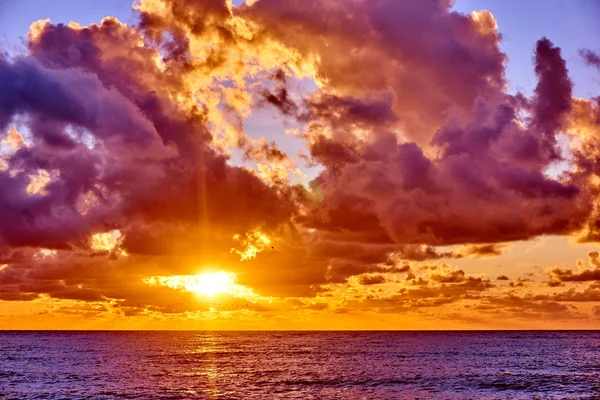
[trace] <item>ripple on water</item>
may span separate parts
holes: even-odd
[[[344,399],[409,399],[414,398],[475,399],[579,399],[600,397],[600,333],[588,332],[261,332],[0,332],[0,398],[35,399],[89,398],[94,399]]]

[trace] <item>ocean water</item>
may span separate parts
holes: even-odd
[[[0,331],[0,399],[375,399],[585,399],[600,398],[600,332],[267,332],[28,332]]]

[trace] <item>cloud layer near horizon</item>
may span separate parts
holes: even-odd
[[[26,54],[0,57],[0,130],[2,137],[0,168],[0,266],[0,300],[31,300],[43,296],[94,302],[114,302],[131,315],[147,310],[169,313],[207,309],[182,291],[145,285],[143,277],[195,274],[202,265],[216,265],[238,274],[240,284],[253,288],[260,296],[318,298],[327,295],[341,299],[335,310],[355,309],[408,310],[476,299],[481,311],[504,307],[529,316],[556,311],[570,316],[571,310],[553,297],[537,298],[502,294],[486,297],[481,294],[495,289],[494,278],[473,276],[447,266],[442,274],[415,266],[414,262],[499,255],[507,243],[548,235],[575,236],[581,241],[598,241],[600,99],[574,99],[567,67],[559,49],[545,37],[536,42],[533,66],[539,80],[532,98],[508,92],[504,74],[505,55],[499,48],[501,37],[493,16],[485,11],[465,15],[452,10],[448,1],[259,1],[236,8],[222,0],[142,0],[138,6],[139,24],[129,27],[112,18],[87,27],[38,21],[29,30]],[[277,143],[254,137],[244,130],[244,119],[260,107],[276,110],[306,147],[306,160],[321,170],[308,185],[291,184],[290,175],[301,173],[293,155],[282,152]],[[600,282],[594,270],[578,273],[556,268],[548,273],[547,286],[556,287],[569,282]],[[350,298],[337,292],[344,285],[374,286],[392,284],[401,289],[381,297]],[[230,159],[231,151],[240,151],[256,168],[237,166]],[[297,85],[300,79],[313,78],[319,87],[310,93]],[[592,68],[598,66],[596,52],[583,50],[582,55]],[[565,160],[569,166],[557,176],[551,172]],[[524,279],[511,281],[512,289],[528,285]],[[104,236],[116,233],[109,245],[100,245]],[[248,309],[269,309],[259,301]]]

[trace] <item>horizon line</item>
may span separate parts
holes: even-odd
[[[411,333],[412,332],[600,332],[600,329],[409,329],[405,330],[401,329],[307,329],[8,329],[0,328],[0,333],[9,332],[312,332],[316,333],[321,332],[397,332]]]

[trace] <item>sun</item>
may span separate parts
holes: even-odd
[[[204,273],[193,275],[152,276],[143,278],[142,281],[146,284],[152,286],[160,286],[211,297],[221,293],[230,295],[237,298],[243,298],[250,301],[255,300],[260,297],[252,288],[241,285],[237,283],[237,275],[231,272],[219,271],[220,272]]]
[[[220,271],[222,272],[199,274],[194,276],[188,277],[188,281],[186,289],[189,291],[207,295],[207,296],[212,297],[218,293],[228,293],[230,292],[235,281],[231,274]]]
[[[164,286],[180,290],[201,294],[212,297],[220,293],[227,293],[235,296],[240,295],[246,295],[251,294],[251,290],[236,284],[236,275],[233,273],[229,273],[223,271],[193,275],[165,276],[157,276],[144,278],[144,283],[155,286]]]

